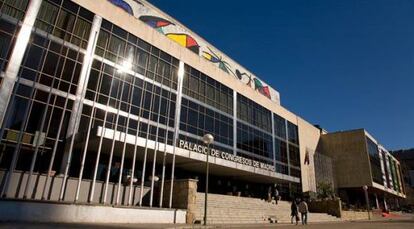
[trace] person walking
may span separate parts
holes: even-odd
[[[278,204],[279,196],[279,192],[277,188],[277,187],[276,183],[274,186],[274,190],[275,204],[277,205]]]
[[[304,199],[303,198],[299,204],[298,209],[299,207],[299,212],[301,213],[301,217],[302,225],[306,225],[307,224],[307,220],[308,206]]]
[[[298,212],[298,206],[296,202],[296,200],[295,198],[292,202],[291,207],[291,224],[293,224],[293,219],[295,219],[296,223],[297,226],[298,224],[299,219]]]

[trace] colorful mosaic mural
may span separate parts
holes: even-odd
[[[108,0],[108,1],[122,9],[126,12],[131,15],[133,15],[133,11],[131,6],[129,5],[131,4],[129,4],[123,0]]]
[[[261,94],[274,101],[280,103],[279,93],[270,87],[238,64],[215,49],[205,41],[167,15],[162,13],[143,1],[131,0],[106,0],[155,29],[180,45],[187,48],[193,52],[214,64],[219,68],[231,76],[234,77]]]
[[[217,63],[219,68],[226,72],[227,73],[234,75],[236,74],[232,71],[229,63],[223,60],[222,56],[220,56],[208,47],[209,52],[204,51],[202,52],[202,56],[207,60],[208,60],[213,63]]]
[[[140,18],[139,19],[158,31],[159,32],[164,34],[164,32],[162,28],[170,25],[174,25],[173,23],[169,21],[159,17],[154,16],[150,16],[146,15],[147,16],[140,16]]]
[[[191,36],[187,34],[181,33],[168,33],[164,35],[168,36],[167,37],[176,42],[182,46],[187,48],[194,52],[194,53],[199,54],[199,47],[200,47],[195,39]]]

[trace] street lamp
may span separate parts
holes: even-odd
[[[369,221],[371,219],[370,212],[370,207],[368,193],[368,186],[366,185],[364,185],[363,188],[365,196],[367,210],[368,216]]]
[[[207,225],[207,204],[208,192],[209,174],[209,160],[210,149],[210,145],[214,140],[214,139],[213,135],[209,134],[205,134],[202,139],[204,143],[205,144],[207,145],[206,162],[206,181],[205,196],[204,215],[204,225]]]

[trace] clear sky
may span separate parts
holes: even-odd
[[[321,126],[331,132],[359,128],[364,128],[389,150],[414,147],[414,0],[259,0],[255,1],[225,0],[191,1],[151,0],[149,1],[175,18],[263,80],[280,92],[282,105],[310,122]]]

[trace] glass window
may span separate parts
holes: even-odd
[[[76,20],[76,16],[73,14],[65,10],[61,10],[59,14],[58,18],[55,25],[54,35],[67,41],[71,40],[70,39],[70,34],[72,31]]]
[[[238,94],[237,97],[237,107],[238,111],[237,112],[237,116],[239,119],[249,123],[250,124],[266,131],[270,133],[272,132],[271,119],[271,112],[262,106],[247,98],[242,95]]]
[[[22,64],[26,67],[30,68],[37,71],[40,66],[41,58],[38,57],[42,57],[43,53],[43,49],[37,46],[31,45],[30,44],[26,50],[26,55],[25,60]]]
[[[404,184],[400,182],[403,181],[399,179],[403,179],[402,172],[401,174],[401,169],[400,165],[396,163],[396,168],[397,178],[398,182],[399,192],[404,193],[405,193],[404,186]]]
[[[29,0],[4,0],[2,5],[0,5],[1,9],[1,13],[3,13],[10,16],[15,18],[19,20],[23,20],[25,13]]]
[[[183,81],[183,94],[184,94],[198,100],[199,101],[231,115],[233,111],[233,92],[231,89],[207,76],[196,69],[188,65],[185,65],[185,75]]]
[[[387,158],[387,168],[389,172],[390,170],[390,187],[388,188],[394,188],[395,186],[395,180],[393,178],[392,163],[392,159],[391,155],[388,155]]]
[[[381,167],[381,164],[379,156],[379,152],[377,144],[367,137],[366,136],[366,140],[368,152],[370,160],[372,176],[373,177],[373,181],[379,184],[383,184],[383,179]]]
[[[26,130],[26,132],[30,133],[34,133],[40,127],[42,118],[44,114],[45,110],[45,106],[43,103],[35,102],[32,105],[28,123]]]
[[[46,56],[45,61],[43,67],[43,72],[49,75],[54,76],[55,74],[56,68],[58,65],[58,63],[60,56],[52,52],[48,52]]]
[[[50,33],[59,38],[69,42],[86,50],[86,48],[93,18],[93,14],[72,2],[67,0],[60,2],[43,0],[35,23],[35,27],[48,33]]]
[[[276,138],[274,139],[275,143],[275,160],[280,162],[287,163],[288,163],[287,150],[287,143],[284,141],[280,140]]]
[[[202,137],[205,133],[210,133],[214,135],[216,141],[226,145],[233,146],[233,123],[231,118],[214,111],[194,102],[184,98],[182,100],[181,118],[180,121],[180,130]]]
[[[38,14],[37,19],[34,26],[46,32],[51,33],[53,30],[53,25],[55,21],[58,14],[59,8],[57,5],[50,3],[47,1],[43,1]]]
[[[11,117],[14,117],[8,119],[8,123],[6,124],[6,128],[8,128],[16,130],[20,130],[21,126],[23,125],[24,119],[25,110],[26,110],[29,103],[27,99],[19,97],[15,97],[15,100],[10,102],[9,104],[13,106],[12,107],[7,109],[12,109],[11,112]],[[27,89],[29,90],[29,97],[32,92],[31,93],[31,89]]]
[[[278,115],[276,114],[274,114],[274,129],[275,135],[283,139],[286,139],[286,120]]]
[[[175,58],[153,46],[143,41],[135,36],[105,20],[103,20],[101,29],[97,43],[96,54],[102,56],[111,61],[119,64],[127,61],[131,63],[131,70],[140,74],[152,80],[153,79],[157,82],[177,90],[177,72],[179,61]]]
[[[400,191],[400,182],[398,177],[397,166],[395,160],[392,159],[390,162],[391,162],[392,178],[393,178],[394,186],[394,190],[396,191]]]
[[[288,121],[288,141],[292,143],[299,144],[298,129],[298,127],[294,124]]]
[[[300,167],[300,155],[299,148],[291,144],[289,144],[289,155],[290,165],[293,166]]]
[[[0,19],[0,71],[5,71],[6,66],[11,54],[12,49],[17,35],[18,27],[17,25],[9,22],[1,18]]]
[[[237,124],[237,148],[269,159],[273,159],[273,144],[271,135],[265,132],[239,122]]]
[[[382,160],[385,174],[386,182],[386,186],[390,188],[391,186],[390,182],[389,177],[390,172],[388,166],[387,167],[387,162],[388,158],[386,152],[384,151],[380,152],[382,153]]]
[[[276,161],[276,172],[279,173],[287,175],[289,175],[289,167],[287,165],[278,163]]]
[[[19,74],[22,77],[29,80],[34,80],[44,85],[53,87],[65,92],[67,91],[73,94],[76,93],[77,86],[82,66],[83,54],[78,50],[73,50],[63,46],[61,44],[42,37],[36,34],[32,34],[33,40],[32,38],[33,43],[29,43],[24,56]]]

